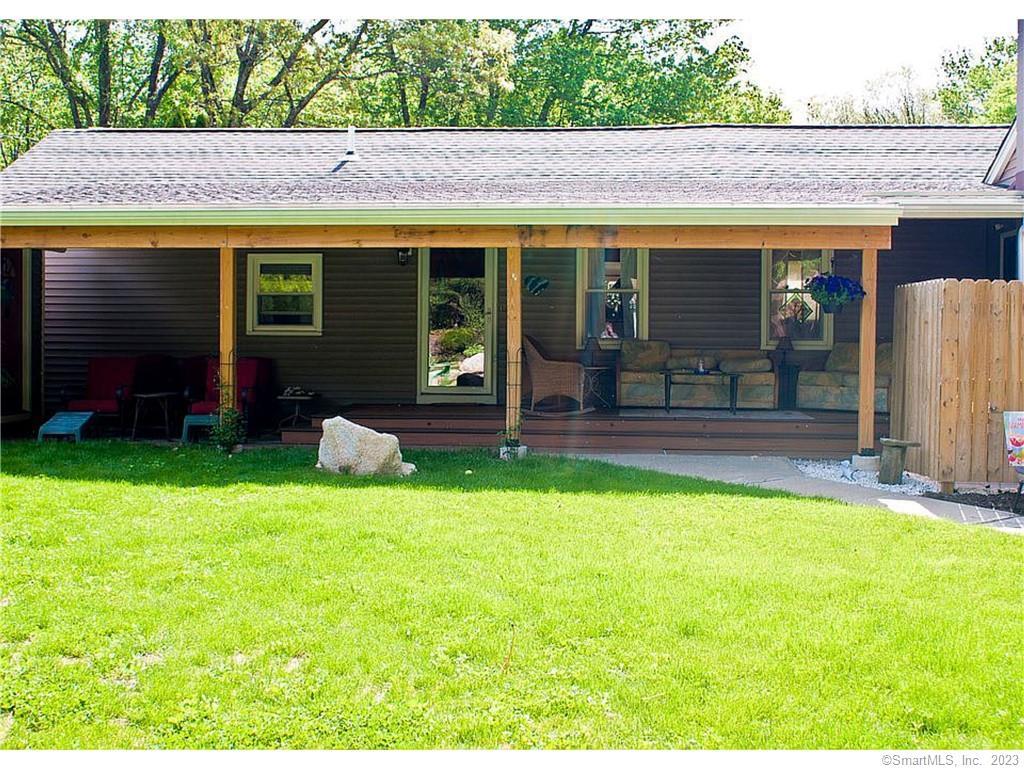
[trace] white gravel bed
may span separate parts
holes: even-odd
[[[803,473],[816,478],[853,484],[884,491],[909,495],[922,495],[926,493],[939,491],[939,484],[927,478],[910,472],[904,472],[904,483],[897,485],[878,483],[878,472],[854,469],[850,461],[793,459],[793,463]]]

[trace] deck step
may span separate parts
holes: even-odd
[[[815,412],[802,419],[687,418],[683,417],[649,418],[599,412],[567,418],[525,417],[523,424],[523,441],[534,450],[564,452],[677,452],[796,456],[811,458],[847,457],[856,450],[857,434],[856,414],[837,412]],[[396,434],[404,447],[471,448],[497,448],[503,426],[503,412],[501,408],[410,406],[396,407],[369,406],[350,409],[344,416],[369,428]],[[317,418],[312,426],[282,430],[282,443],[298,445],[316,445],[320,439],[322,418]],[[883,436],[887,431],[888,419],[881,414],[876,421],[876,433]]]

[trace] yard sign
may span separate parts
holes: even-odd
[[[1005,411],[1004,417],[1007,457],[1009,465],[1019,473],[1024,474],[1024,411]]]

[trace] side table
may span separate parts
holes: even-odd
[[[131,440],[135,439],[141,414],[145,411],[150,403],[155,403],[161,408],[163,415],[165,437],[170,440],[170,400],[180,395],[178,391],[159,391],[161,392],[141,393],[135,393],[135,410],[131,435]]]
[[[288,426],[297,426],[300,421],[306,421],[312,424],[312,418],[302,412],[303,406],[308,404],[319,396],[315,393],[300,395],[277,395],[278,401],[285,404],[291,403],[293,407],[293,412],[279,422],[279,429]]]
[[[605,408],[613,407],[612,401],[602,386],[602,378],[615,369],[611,366],[583,365],[584,372],[583,395],[584,403],[581,403],[581,407],[585,407],[586,401],[596,402]]]

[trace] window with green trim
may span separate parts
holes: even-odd
[[[590,337],[596,338],[602,347],[617,347],[623,339],[647,339],[647,306],[649,253],[648,249],[590,248],[577,250],[577,346],[583,348]]]
[[[320,335],[322,328],[322,254],[249,254],[247,274],[247,333],[271,335]]]
[[[796,349],[831,349],[833,336],[832,316],[823,312],[820,306],[810,296],[805,283],[812,277],[830,271],[832,256],[831,250],[783,249],[764,249],[762,256],[762,294],[761,345],[763,349],[774,349],[782,337],[788,337]]]

